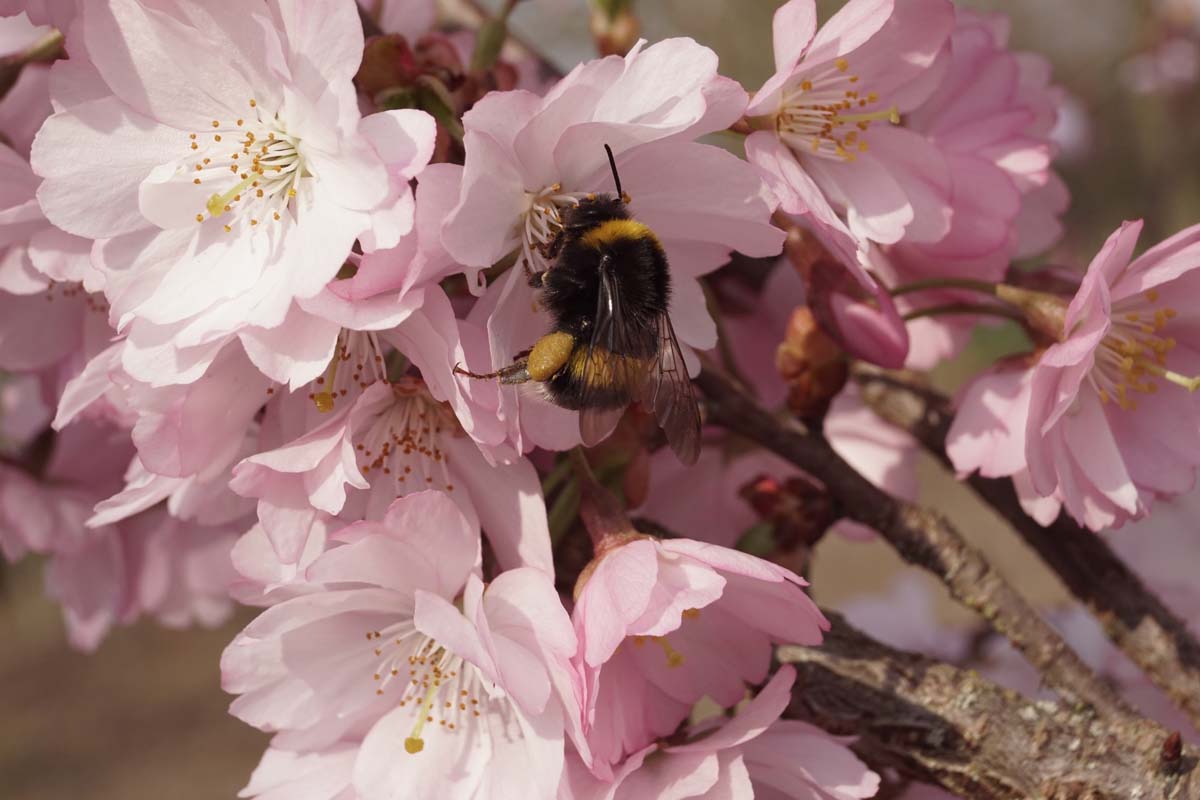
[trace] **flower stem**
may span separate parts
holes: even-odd
[[[568,453],[574,469],[581,496],[579,510],[580,516],[592,540],[595,554],[599,556],[617,544],[627,540],[636,533],[618,498],[600,483],[592,469],[582,448],[576,447]]]
[[[962,289],[992,295],[996,295],[998,284],[970,279],[962,278],[932,278],[899,285],[889,290],[890,295],[894,297],[923,291],[943,289]]]
[[[905,322],[924,317],[964,314],[986,315],[997,316],[1020,322],[1024,320],[1023,316],[1016,311],[999,305],[964,303],[960,302],[943,304],[917,309],[907,313],[903,317]]]

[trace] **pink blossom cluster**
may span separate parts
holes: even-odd
[[[263,610],[226,648],[220,670],[234,716],[274,736],[242,796],[264,798],[867,798],[880,782],[843,739],[784,716],[795,674],[771,665],[776,644],[818,646],[828,625],[795,571],[745,551],[748,534],[779,521],[745,499],[748,487],[804,478],[778,458],[707,428],[696,465],[680,464],[636,410],[587,458],[662,537],[560,518],[580,430],[580,416],[535,388],[467,377],[505,368],[552,329],[535,276],[557,267],[553,253],[573,210],[621,181],[628,213],[655,236],[670,266],[669,324],[692,377],[704,361],[731,366],[766,407],[780,408],[790,392],[774,356],[798,308],[809,308],[841,359],[926,369],[959,353],[975,322],[1019,316],[1036,343],[1029,355],[996,365],[963,390],[948,450],[957,470],[1013,479],[1028,512],[1044,524],[1065,512],[1096,531],[1146,516],[1156,500],[1190,491],[1200,456],[1200,330],[1190,298],[1200,286],[1200,226],[1133,257],[1139,224],[1124,224],[1082,275],[1055,270],[1056,283],[1013,282],[1011,262],[1045,253],[1059,238],[1068,195],[1052,164],[1059,93],[1042,58],[1009,49],[1007,21],[936,0],[852,0],[819,28],[814,0],[790,0],[774,15],[775,74],[753,94],[720,73],[717,53],[688,37],[635,43],[626,55],[586,60],[552,83],[520,68],[462,78],[474,40],[435,32],[432,2],[389,3],[380,25],[406,42],[396,72],[412,82],[367,93],[360,68],[368,42],[354,0],[44,0],[0,17],[0,54],[14,58],[55,43],[53,62],[31,58],[0,103],[0,544],[5,559],[41,554],[73,644],[93,650],[111,628],[147,615],[173,626],[221,624],[237,601]],[[821,425],[836,450],[868,479],[902,498],[916,496],[915,443],[873,416],[852,382],[829,391]],[[742,159],[706,138],[727,129],[746,134]],[[758,284],[728,277],[731,259],[760,260]],[[820,255],[810,260],[777,256],[797,239]],[[564,535],[587,550],[573,568]],[[842,522],[851,539],[872,533]]]

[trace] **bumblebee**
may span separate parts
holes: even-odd
[[[498,379],[504,384],[539,383],[550,401],[563,408],[579,411],[582,440],[587,447],[600,442],[614,430],[628,404],[637,401],[654,414],[677,458],[690,465],[698,458],[701,421],[684,361],[668,315],[671,286],[666,252],[652,230],[631,216],[610,146],[605,145],[617,193],[586,196],[564,214],[562,230],[549,244],[543,254],[555,260],[547,271],[530,274],[530,284],[541,289],[541,303],[553,317],[553,328],[506,368],[484,375],[457,370],[473,378]]]

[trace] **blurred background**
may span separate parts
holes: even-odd
[[[219,630],[167,631],[148,622],[113,632],[94,656],[76,653],[66,645],[58,609],[42,596],[41,563],[29,558],[15,567],[0,565],[0,797],[4,800],[135,800],[166,797],[185,800],[232,797],[245,782],[265,746],[266,737],[226,715],[229,698],[218,688],[220,651],[252,614],[243,612]],[[1146,217],[1145,242],[1155,242],[1200,218],[1200,0],[960,0],[963,5],[1007,12],[1013,19],[1012,48],[1045,53],[1069,98],[1059,131],[1063,149],[1058,167],[1074,194],[1065,239],[1050,256],[1055,263],[1083,265],[1122,219]],[[770,22],[778,2],[765,0],[638,0],[636,6],[648,40],[686,34],[716,49],[724,72],[753,91],[772,71]],[[923,501],[946,511],[1009,579],[1046,609],[1064,601],[1064,590],[1024,545],[950,477],[928,461],[920,466]],[[853,543],[827,536],[816,554],[813,593],[821,604],[835,608],[857,598],[887,592],[905,569],[886,545]],[[563,70],[594,54],[584,0],[525,0],[513,15],[514,32]],[[1002,333],[978,340],[968,353],[938,374],[945,390],[1014,344]],[[936,614],[947,623],[970,623],[968,613],[950,603],[930,578]],[[446,2],[446,18],[469,19],[472,7],[495,8],[492,2]],[[842,5],[834,0],[819,0],[824,16]]]

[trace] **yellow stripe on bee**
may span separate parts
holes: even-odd
[[[602,222],[581,237],[580,242],[585,246],[597,249],[624,239],[649,239],[658,244],[657,238],[651,229],[642,223],[632,219],[615,219]]]
[[[648,363],[645,359],[615,354],[602,348],[594,347],[590,355],[590,362],[587,348],[580,348],[570,359],[569,368],[573,378],[589,388],[601,388],[632,391],[640,384]]]
[[[553,332],[540,338],[534,345],[529,354],[526,369],[531,379],[540,382],[547,381],[565,365],[570,358],[575,345],[574,337],[564,332]]]

